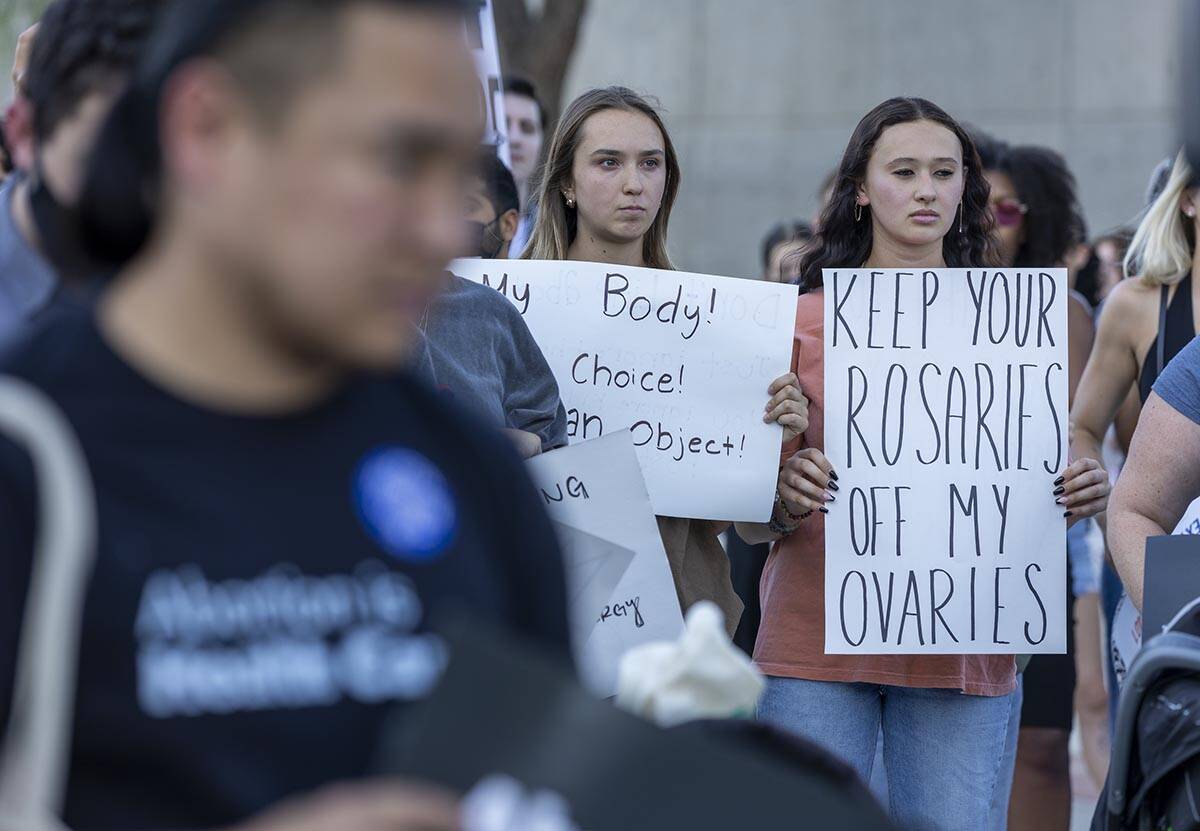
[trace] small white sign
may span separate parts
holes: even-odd
[[[564,448],[530,459],[527,466],[551,519],[559,526],[567,564],[570,611],[578,663],[585,684],[598,695],[615,696],[618,665],[627,649],[644,643],[676,639],[683,630],[683,618],[670,568],[628,431]]]

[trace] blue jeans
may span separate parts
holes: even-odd
[[[1011,702],[1004,755],[1001,764],[1000,771],[993,795],[991,818],[987,827],[991,831],[1007,831],[1007,817],[1015,770],[1023,697],[1023,674],[1017,674],[1018,686],[1010,698]]]
[[[934,831],[987,828],[1006,743],[1012,696],[990,697],[964,695],[956,691],[769,677],[758,711],[759,720],[813,741],[853,767],[865,783],[871,780],[879,732],[883,731],[890,815],[901,828]]]

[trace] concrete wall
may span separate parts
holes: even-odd
[[[767,228],[781,218],[812,215],[818,183],[837,161],[858,118],[885,98],[902,93],[930,98],[957,117],[1009,141],[1045,143],[1063,153],[1077,176],[1090,227],[1096,233],[1128,220],[1139,208],[1150,170],[1176,144],[1177,22],[1181,0],[902,0],[593,0],[568,82],[568,97],[590,86],[619,83],[659,96],[681,156],[685,179],[672,229],[671,248],[680,268],[745,276],[758,274],[758,242]]]

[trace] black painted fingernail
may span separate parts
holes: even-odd
[[[826,502],[827,502],[831,503],[836,501],[836,497],[831,494],[827,496]]]
[[[840,490],[840,486],[834,481],[830,481],[828,485],[829,490],[836,491]]]
[[[1053,484],[1057,486],[1062,485],[1065,481],[1065,477],[1061,476],[1055,480]]]
[[[820,512],[824,514],[828,514],[829,512],[828,508],[822,507],[818,508],[819,512]]]
[[[1053,495],[1057,496],[1062,494],[1065,492],[1065,488],[1060,486],[1053,491]]]
[[[830,478],[836,481],[837,480],[839,479],[838,474],[834,471],[830,470]]]
[[[1069,511],[1064,512],[1063,516],[1066,518],[1073,516],[1073,512],[1068,510]]]

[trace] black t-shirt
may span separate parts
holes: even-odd
[[[85,604],[65,820],[75,829],[204,828],[240,820],[290,795],[368,773],[384,721],[398,704],[425,696],[446,660],[442,642],[423,629],[428,614],[450,604],[566,651],[568,643],[562,562],[548,521],[512,449],[410,377],[356,377],[320,406],[287,417],[255,418],[224,414],[185,402],[147,380],[112,351],[99,332],[91,308],[55,313],[0,364],[0,370],[25,379],[48,394],[66,414],[81,441],[97,493],[99,543]],[[19,630],[35,532],[36,493],[30,460],[12,444],[0,439],[0,723],[7,723]]]

